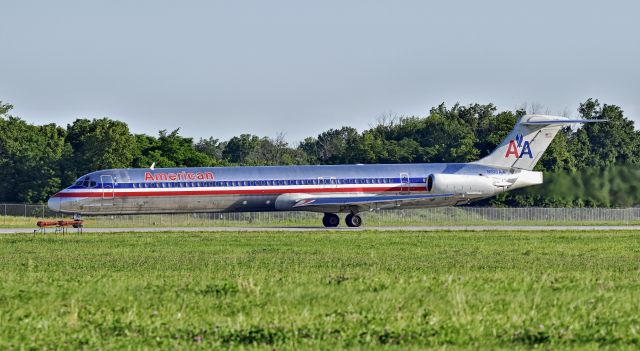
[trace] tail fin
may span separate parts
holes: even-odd
[[[484,165],[505,168],[514,168],[528,170],[532,170],[552,141],[555,136],[561,128],[573,123],[604,122],[604,120],[597,120],[571,119],[564,117],[541,115],[524,115],[516,124],[511,132],[491,154],[473,163]]]

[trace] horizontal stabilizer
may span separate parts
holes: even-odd
[[[306,198],[298,201],[293,207],[296,208],[316,206],[358,206],[371,204],[375,204],[396,202],[415,201],[428,199],[452,197],[456,194],[450,193],[446,194],[428,194],[406,195],[389,195],[367,196],[337,197],[328,197]]]
[[[533,120],[533,116],[532,118],[526,121],[520,123],[526,125],[545,125],[562,124],[585,123],[590,123],[607,122],[607,120],[597,119],[593,119],[589,120],[585,119],[580,119],[568,120],[570,119],[562,120]]]

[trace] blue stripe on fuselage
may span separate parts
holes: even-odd
[[[98,171],[82,176],[81,179],[88,176],[98,184],[95,188],[102,188],[102,180],[100,176],[105,175],[111,176],[116,180],[115,184],[106,183],[106,187],[120,189],[147,187],[140,184],[190,184],[190,187],[200,187],[223,186],[268,186],[268,184],[257,184],[261,182],[278,181],[274,186],[299,186],[319,185],[307,182],[321,178],[326,180],[337,179],[338,183],[347,179],[391,179],[386,183],[341,183],[358,185],[375,184],[401,184],[400,174],[406,174],[410,176],[409,183],[416,184],[424,183],[429,174],[445,173],[470,174],[494,174],[505,173],[507,171],[477,164],[444,164],[392,164],[370,165],[330,165],[308,166],[269,166],[247,167],[207,167],[185,168],[129,169],[111,169]],[[145,181],[145,175],[148,171],[152,174],[163,173],[200,173],[211,172],[214,176],[213,184],[211,180],[172,180]],[[228,182],[232,181],[250,185],[223,185],[220,181]],[[71,186],[70,189],[88,189],[81,186]],[[301,181],[305,184],[291,184],[291,181]],[[281,181],[288,181],[290,184],[280,184]]]

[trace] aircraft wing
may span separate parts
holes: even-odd
[[[349,206],[366,207],[369,205],[381,205],[423,200],[439,198],[447,198],[454,197],[455,193],[448,193],[446,194],[427,194],[405,195],[380,195],[329,197],[311,197],[302,199],[296,202],[293,206],[294,208],[309,207],[334,206]]]

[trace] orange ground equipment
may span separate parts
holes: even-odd
[[[71,227],[78,229],[81,233],[83,226],[83,220],[79,219],[73,219],[69,220],[51,220],[47,221],[45,220],[39,221],[35,224],[39,227],[39,232],[46,233],[46,228],[51,227],[55,227],[55,232],[59,232],[66,233],[66,228]]]

